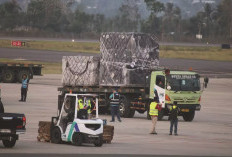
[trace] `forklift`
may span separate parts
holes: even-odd
[[[58,116],[56,117],[52,117],[51,130],[51,142],[57,144],[65,142],[67,143],[71,143],[74,145],[79,146],[83,144],[84,143],[92,143],[97,147],[101,147],[103,143],[103,122],[102,120],[98,118],[98,95],[94,94],[78,94],[66,93],[64,99],[62,106],[58,111]],[[94,109],[96,110],[96,115],[93,119],[88,114],[88,110],[90,110],[90,106],[88,106],[88,101],[95,105]],[[79,105],[78,107],[80,100],[81,102],[82,100],[84,107],[83,109],[79,109]]]

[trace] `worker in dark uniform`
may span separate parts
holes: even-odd
[[[121,120],[119,110],[120,96],[120,94],[114,90],[112,94],[111,94],[109,98],[110,100],[111,110],[112,120],[109,122],[114,122],[115,120],[115,115],[116,115],[119,122],[121,122]]]
[[[177,135],[178,120],[178,115],[180,111],[179,106],[178,108],[177,103],[178,102],[174,101],[173,104],[170,109],[170,113],[169,117],[170,123],[170,134],[168,135],[172,135],[173,129],[173,124],[174,126],[174,133],[177,137],[178,133]]]
[[[209,81],[209,78],[208,77],[204,77],[204,85],[206,89],[207,87],[207,85]]]
[[[29,79],[28,79],[26,74],[24,74],[22,80],[21,95],[21,99],[18,101],[22,101],[26,102],[27,93],[28,89]]]
[[[4,113],[4,107],[0,99],[0,113]]]

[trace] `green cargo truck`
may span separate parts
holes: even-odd
[[[195,111],[199,111],[201,108],[200,102],[202,92],[200,82],[200,76],[196,72],[188,71],[174,71],[157,69],[153,71],[148,75],[144,77],[145,81],[144,85],[136,86],[137,85],[127,86],[78,86],[72,87],[66,86],[58,88],[58,91],[60,91],[60,95],[58,97],[58,107],[59,109],[62,105],[65,93],[69,93],[69,92],[82,94],[87,93],[93,93],[99,95],[99,111],[102,113],[109,112],[110,110],[109,96],[115,88],[121,95],[120,112],[122,117],[128,118],[132,118],[136,111],[142,114],[149,110],[149,106],[151,102],[154,97],[154,91],[156,90],[159,97],[159,100],[162,105],[162,109],[159,113],[158,119],[161,120],[164,116],[168,116],[168,109],[173,102],[173,101],[177,101],[179,106],[181,110],[179,116],[183,116],[185,121],[192,121],[195,115]],[[149,113],[146,118],[150,119]]]
[[[36,75],[41,75],[41,71],[43,67],[43,65],[39,64],[32,64],[14,63],[0,63],[0,82],[9,83],[20,82],[22,81],[22,77],[25,73],[31,79],[33,79],[33,76]]]

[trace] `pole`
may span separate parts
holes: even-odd
[[[98,98],[96,98],[96,118],[98,118]]]

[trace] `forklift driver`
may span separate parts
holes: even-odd
[[[88,119],[88,111],[86,111],[90,108],[86,106],[83,102],[83,98],[79,98],[78,103],[78,111],[77,118],[82,119]]]

